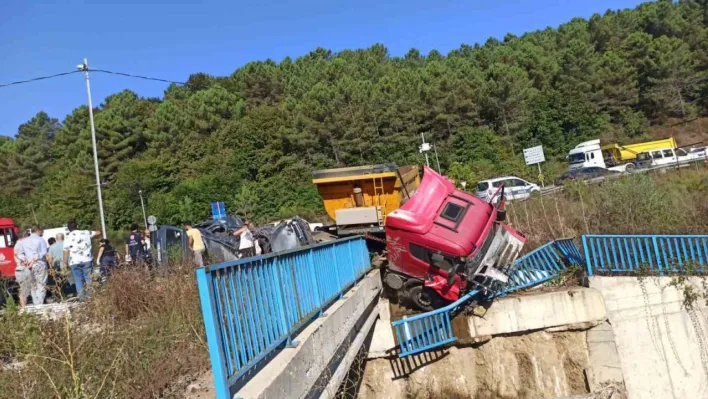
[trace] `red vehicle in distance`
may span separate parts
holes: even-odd
[[[14,278],[16,265],[15,263],[14,250],[15,243],[17,242],[19,234],[19,228],[12,219],[6,218],[0,218],[0,278]]]

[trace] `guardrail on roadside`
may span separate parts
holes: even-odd
[[[661,274],[683,270],[689,263],[696,267],[698,271],[703,272],[708,264],[708,235],[582,235],[582,243],[588,275],[599,273],[627,273],[634,272],[643,267]]]
[[[197,269],[196,273],[217,398],[230,398],[229,390],[243,375],[280,347],[294,344],[292,336],[347,290],[371,268],[369,255],[364,237],[353,237],[330,242],[317,244],[289,251],[222,263]]]
[[[490,299],[496,296],[502,296],[518,290],[541,284],[557,276],[571,265],[582,265],[583,259],[577,247],[574,242],[574,238],[565,238],[549,242],[540,247],[533,250],[515,261],[511,272],[508,284],[498,291],[480,298],[481,291],[477,290],[471,291],[456,301],[440,309],[394,321],[392,324],[400,350],[398,357],[404,357],[447,345],[457,340],[452,329],[451,321],[457,312],[465,307],[468,301],[474,298],[483,299]]]

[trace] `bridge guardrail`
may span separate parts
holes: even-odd
[[[451,321],[457,311],[463,308],[469,300],[479,295],[481,291],[473,290],[445,307],[392,322],[393,327],[400,350],[398,357],[404,357],[447,345],[457,340],[452,329]],[[583,259],[573,238],[565,238],[549,242],[540,247],[533,250],[515,261],[511,272],[508,284],[500,290],[489,295],[484,299],[490,299],[495,296],[502,296],[518,290],[538,285],[560,275],[561,272],[571,265],[582,265]]]
[[[583,265],[583,259],[578,248],[574,242],[575,238],[571,237],[551,241],[535,249],[516,260],[512,271],[510,275],[510,281],[504,289],[503,294],[509,293],[541,284],[557,276],[570,265]]]
[[[317,244],[289,251],[222,263],[197,269],[196,274],[217,398],[230,398],[230,389],[242,376],[281,346],[294,344],[292,336],[347,290],[371,268],[369,255],[364,237],[353,237],[330,242]]]
[[[684,265],[691,262],[703,272],[708,264],[708,235],[582,235],[582,241],[583,251],[585,255],[587,273],[591,276],[596,273],[626,273],[633,272],[643,267],[656,271],[660,274],[682,270]]]

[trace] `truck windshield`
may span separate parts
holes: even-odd
[[[575,164],[584,163],[585,161],[585,153],[578,153],[574,154],[570,154],[568,159],[570,164]]]
[[[643,161],[650,160],[651,158],[650,154],[646,152],[642,152],[644,153],[639,153],[636,158],[638,162],[639,161]]]
[[[489,183],[487,182],[479,182],[477,185],[477,190],[478,192],[485,191],[489,188]]]

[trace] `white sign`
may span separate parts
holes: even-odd
[[[545,158],[542,146],[538,146],[529,148],[523,150],[524,154],[525,161],[527,165],[539,164],[540,163],[545,162]]]
[[[150,224],[149,226],[149,230],[152,232],[154,232],[158,230],[157,226],[153,224]]]
[[[148,216],[147,220],[149,224],[155,224],[157,220],[155,216],[151,215],[149,216]]]

